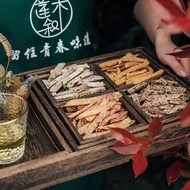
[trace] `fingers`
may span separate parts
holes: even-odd
[[[180,63],[187,76],[185,77],[189,79],[190,79],[190,59],[188,58],[184,58],[180,60]]]
[[[187,59],[186,61],[181,59],[181,61],[179,58],[179,62],[175,57],[170,57],[172,58],[168,58],[165,63],[166,65],[170,66],[173,71],[178,75],[181,77],[189,77],[189,73],[190,74],[188,70],[188,72],[186,71],[187,67],[187,63],[186,65]],[[184,64],[181,64],[182,61]],[[186,67],[183,66],[185,65]]]

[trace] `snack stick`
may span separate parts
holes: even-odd
[[[129,85],[130,84],[134,84],[134,80],[135,80],[142,77],[150,74],[154,72],[151,71],[150,71],[143,73],[129,78],[126,80],[126,84]]]
[[[130,77],[131,82],[132,81],[139,78],[147,75],[153,73],[152,71],[148,71],[146,72],[132,77]]]
[[[115,79],[116,80],[121,78],[131,72],[133,72],[140,69],[145,68],[149,65],[149,61],[147,60],[145,60],[144,63],[139,64],[129,68],[125,70],[118,75],[117,76]]]
[[[92,122],[89,122],[87,123],[81,127],[79,128],[78,129],[79,134],[82,134],[80,135],[84,134],[85,131],[91,123]]]
[[[112,73],[113,77],[114,75],[114,79],[115,81],[115,77],[118,75],[116,73]]]
[[[118,66],[117,70],[117,74],[120,74],[121,72],[120,68]]]
[[[110,67],[114,65],[118,64],[118,59],[112,59],[114,60],[110,60],[99,64],[100,69],[101,68]]]
[[[126,81],[126,77],[124,75],[124,77],[119,79],[115,81],[115,84],[119,86],[120,85],[124,84]]]
[[[154,69],[152,67],[148,66],[147,69],[149,71],[155,72],[154,71]]]
[[[137,84],[144,81],[157,78],[161,76],[164,72],[165,71],[161,69],[153,73],[146,75],[142,77],[136,78],[134,81],[133,79],[133,84]]]
[[[109,114],[109,111],[105,110],[102,110],[96,117],[93,121],[86,129],[84,132],[85,134],[89,134],[93,133],[94,130],[98,127],[98,123],[102,122],[105,117]]]
[[[81,113],[92,107],[95,103],[96,102],[92,102],[92,103],[86,106],[81,109],[80,109],[77,111],[69,115],[69,118],[73,118],[80,114]]]
[[[115,81],[115,78],[112,73],[109,73],[105,72],[106,75],[113,81]]]
[[[132,61],[131,61],[130,62],[126,62],[125,65],[126,70],[128,68],[136,65],[140,63]]]
[[[133,77],[144,73],[147,72],[147,69],[141,69],[143,70],[138,70],[134,72],[130,73],[129,72],[126,76],[127,80],[129,78],[130,80],[130,77]]]
[[[92,122],[95,118],[96,116],[94,114],[93,116],[89,116],[85,118],[87,120],[85,121]]]
[[[89,134],[93,133],[93,131],[97,128],[98,124],[96,120],[97,120],[98,119],[99,115],[97,115],[93,122],[88,126],[84,132],[84,134]],[[97,119],[96,119],[96,118],[97,118]]]
[[[123,71],[126,69],[124,64],[121,68],[120,66],[120,70]]]
[[[117,67],[113,68],[109,67],[111,68],[109,68],[105,71],[110,73],[114,72],[117,72],[118,67],[117,69]]]
[[[131,52],[127,52],[127,53],[117,61],[120,63],[125,62],[125,59],[130,59],[128,58],[134,56]]]
[[[121,128],[126,128],[132,125],[135,121],[128,117],[127,118],[121,121],[114,123],[103,126],[101,126],[97,127],[96,132],[99,132],[107,130],[110,128],[118,128],[116,127]]]
[[[86,98],[76,99],[71,100],[67,102],[64,106],[64,107],[77,106],[82,105],[86,105],[92,103],[94,100],[96,102],[99,98],[99,100],[105,98],[103,96],[99,96],[99,97]]]
[[[77,120],[90,116],[98,114],[103,110],[106,109],[104,110],[108,110],[116,104],[116,102],[114,101],[112,102],[111,100],[107,105],[97,106],[93,109],[84,111],[84,112],[77,116],[76,119]]]
[[[139,55],[137,54],[134,55],[129,57],[126,57],[122,58],[122,61],[126,61],[124,62],[129,61],[140,62],[138,63],[144,62],[145,58],[141,58],[137,57]]]
[[[124,66],[125,62],[120,63],[118,62],[117,64],[110,67],[107,67],[107,69],[111,68],[115,68]]]

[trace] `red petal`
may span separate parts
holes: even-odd
[[[175,17],[182,17],[186,15],[181,11],[181,10],[175,3],[170,0],[155,0],[151,2],[153,7],[153,8],[157,14],[158,14],[165,20],[170,20],[174,18]]]
[[[190,48],[188,49],[182,50],[178,52],[169,53],[166,55],[170,55],[180,58],[190,58]]]
[[[150,149],[150,147],[151,141],[143,137],[136,137],[139,143],[142,145],[140,150],[145,151],[149,149]]]
[[[129,155],[136,154],[140,149],[142,145],[140,144],[125,145],[123,144],[124,143],[118,142],[113,146],[110,148],[120,154]]]
[[[136,177],[145,171],[148,165],[148,163],[147,159],[145,155],[142,151],[139,151],[134,155],[133,160],[133,165],[132,163],[133,169],[135,176]]]
[[[161,135],[159,134],[163,131],[162,130],[163,125],[159,117],[156,117],[150,124],[148,128],[148,132],[149,136],[153,138],[159,135]]]
[[[182,112],[180,116],[180,122],[182,127],[186,127],[190,126],[190,101],[186,106]]]
[[[183,190],[189,190],[190,188],[190,180],[180,189]]]
[[[177,180],[180,175],[181,168],[181,164],[179,160],[175,162],[167,169],[166,176],[166,178],[169,186],[174,182]]]
[[[188,35],[188,31],[190,27],[190,20],[185,17],[175,17],[173,20],[169,21],[168,21],[167,25],[165,25],[166,30],[171,34],[176,34],[184,32],[185,34],[185,31]]]
[[[138,142],[142,144],[147,145],[151,143],[151,141],[143,137],[137,136],[136,138]]]
[[[127,144],[132,144],[137,143],[137,139],[136,138],[133,134],[129,132],[124,129],[118,128],[110,128],[111,135],[117,140],[123,143],[124,144],[129,145]]]
[[[185,15],[186,14],[187,14],[186,4],[185,6],[184,1],[185,0],[179,0],[183,11]]]

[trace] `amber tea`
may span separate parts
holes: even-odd
[[[0,94],[0,164],[8,164],[16,161],[22,157],[24,153],[25,147],[25,140],[27,121],[28,109],[28,105],[26,101],[22,98],[13,94],[4,93]]]

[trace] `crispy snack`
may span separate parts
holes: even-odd
[[[126,80],[126,84],[134,84],[134,82],[135,80],[143,77],[149,75],[153,73],[152,71],[150,71],[143,73],[143,74],[132,77],[130,77],[130,78]]]
[[[156,72],[154,75],[154,69],[149,65],[149,61],[145,58],[137,57],[140,55],[136,54],[133,54],[130,52],[127,53],[122,57],[117,60],[117,59],[112,60],[104,62],[99,65],[100,67],[104,72],[115,84],[119,86],[133,84],[137,84],[137,83],[145,80],[149,80],[149,78],[153,78],[161,76],[163,73],[162,71]],[[137,79],[140,78],[139,80]]]
[[[129,117],[128,113],[122,106],[122,102],[121,104],[120,99],[123,95],[119,92],[114,92],[112,93],[106,94],[91,98],[85,98],[81,99],[71,100],[66,104],[71,109],[66,108],[67,113],[66,113],[69,118],[71,119],[74,126],[78,130],[79,134],[83,135],[84,139],[94,137],[103,134],[109,133],[109,129],[112,127],[120,127],[125,128],[133,124],[135,121]],[[81,101],[83,104],[83,106],[81,106]],[[79,105],[76,104],[78,103]]]
[[[129,73],[134,72],[138,70],[143,68],[147,68],[147,67],[149,64],[148,60],[146,60],[142,63],[138,64],[131,67],[130,67],[124,71],[122,72],[118,75],[117,76],[115,79],[116,81]]]
[[[114,60],[110,60],[99,64],[99,67],[102,68],[111,67],[117,64],[118,64],[118,60],[116,59],[112,59]]]
[[[133,84],[137,84],[144,81],[157,78],[161,76],[164,72],[165,71],[161,69],[153,73],[151,73],[142,77],[136,78],[133,82]]]
[[[133,77],[147,72],[147,69],[141,69],[134,72],[130,73],[129,72],[126,76],[127,79]]]

